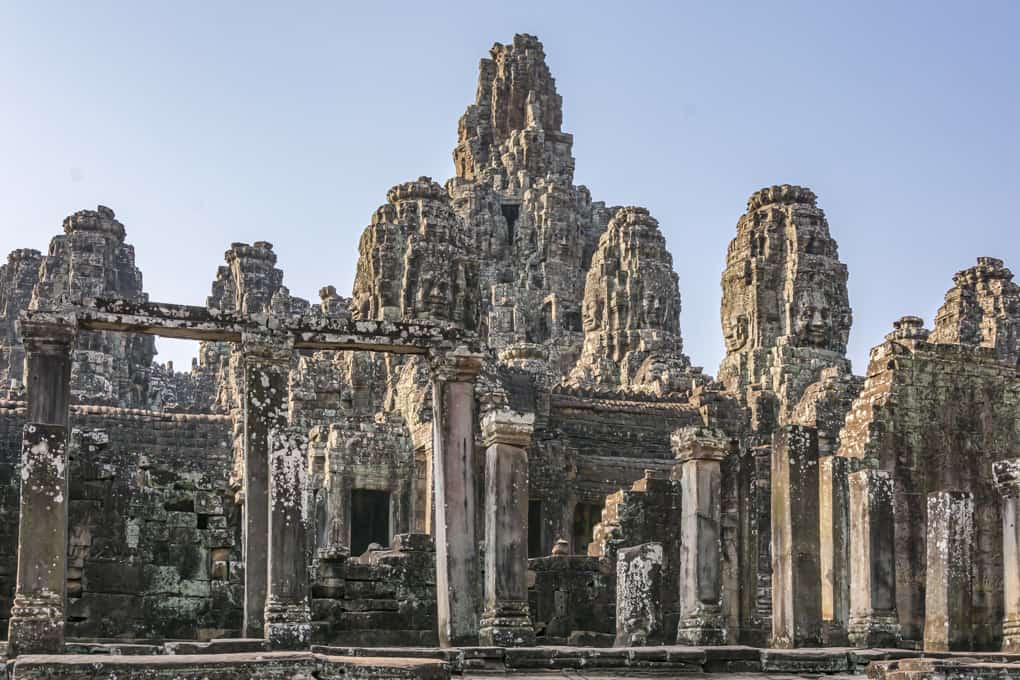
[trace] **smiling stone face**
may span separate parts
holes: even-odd
[[[749,335],[747,315],[742,312],[736,312],[724,316],[723,321],[723,333],[727,352],[734,352],[740,350],[746,345]]]
[[[824,294],[818,291],[805,291],[796,299],[791,314],[791,334],[795,337],[797,346],[824,348],[828,348],[837,331],[833,323],[831,306],[826,299]]]

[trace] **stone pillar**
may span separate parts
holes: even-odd
[[[434,359],[433,406],[433,473],[435,504],[435,519],[437,611],[438,635],[441,647],[468,646],[477,644],[479,617],[479,570],[475,524],[476,505],[474,459],[474,382],[481,367],[482,355],[459,350]]]
[[[529,611],[527,585],[528,555],[528,453],[533,429],[534,415],[501,410],[488,413],[481,421],[486,452],[485,535],[485,563],[484,608],[479,635],[481,646],[534,646],[535,635]]]
[[[11,614],[7,650],[10,657],[22,654],[52,654],[64,652],[67,534],[67,431],[64,426],[29,423],[24,428],[21,463],[22,476],[19,527],[17,584]]]
[[[27,422],[69,427],[70,386],[73,345],[77,335],[77,322],[73,316],[55,313],[44,320],[19,320],[18,327],[26,353],[28,413]]]
[[[893,480],[887,472],[867,468],[849,475],[851,574],[850,612],[848,635],[850,642],[858,647],[897,647],[900,641],[900,629],[896,608],[896,591]]]
[[[993,474],[1002,499],[1004,597],[1003,639],[1002,652],[1020,652],[1020,458],[1014,458],[993,463]]]
[[[617,552],[616,622],[615,646],[640,646],[662,644],[662,618],[661,597],[663,561],[664,557],[662,543],[651,542],[632,547],[622,548]]]
[[[687,427],[674,432],[670,441],[681,472],[681,520],[679,618],[676,642],[691,645],[721,645],[726,643],[727,629],[721,606],[721,462],[728,453],[728,440],[723,432],[703,427]]]
[[[924,651],[964,651],[971,649],[972,633],[971,626],[972,592],[973,495],[967,492],[943,491],[927,494],[927,513]]]
[[[274,441],[286,427],[289,368],[293,352],[292,338],[264,333],[245,333],[242,337],[241,348],[244,372],[244,524],[243,528],[245,572],[244,636],[254,638],[265,635],[263,620],[267,594],[269,517],[268,497],[270,452]]]
[[[850,603],[850,577],[849,534],[850,530],[848,477],[851,459],[830,455],[821,458],[819,463],[820,483],[820,556],[823,635],[826,645],[846,645]]]
[[[779,429],[773,436],[771,481],[772,555],[772,646],[778,649],[821,645],[821,594],[819,508],[819,484],[817,430],[809,427],[789,425]]]
[[[16,589],[11,613],[7,651],[10,656],[29,653],[64,653],[67,549],[67,444],[69,421],[71,353],[77,331],[74,318],[54,315],[49,321],[20,321],[19,328],[27,355],[28,423],[24,428],[20,463],[21,485]]]
[[[305,442],[302,434],[275,429],[271,434],[268,531],[269,540],[268,589],[264,610],[265,636],[271,650],[289,650],[304,649],[309,646],[311,633],[306,549],[307,517]]]

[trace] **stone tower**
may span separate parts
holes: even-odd
[[[148,301],[143,291],[141,271],[135,266],[134,248],[125,242],[125,228],[115,217],[113,210],[100,205],[96,210],[79,211],[65,219],[63,225],[64,234],[52,238],[48,255],[42,259],[29,307],[35,309],[56,309],[67,304],[76,304],[91,298],[117,298],[135,302]],[[81,332],[78,337],[72,372],[72,396],[79,401],[137,408],[147,406],[149,377],[155,350],[153,337],[105,332]]]
[[[989,257],[979,257],[976,266],[958,272],[953,276],[954,286],[945,295],[945,302],[936,315],[935,328],[928,340],[933,343],[954,344],[988,347],[994,349],[998,358],[1016,364],[1020,358],[1020,287],[1013,281],[1013,273],[1003,265],[1003,260]]]
[[[817,206],[815,194],[805,187],[782,185],[764,188],[750,196],[745,214],[738,220],[736,237],[730,242],[722,284],[721,318],[727,353],[721,364],[718,379],[751,407],[757,426],[777,419],[787,421],[809,386],[821,378],[823,369],[849,375],[850,369],[845,353],[852,317],[848,299],[846,266],[839,260],[837,245],[831,234],[823,211]]]
[[[360,319],[392,319],[409,318],[447,320],[472,330],[477,326],[478,300],[477,261],[468,257],[464,223],[451,209],[449,197],[444,188],[427,177],[393,186],[387,194],[388,203],[378,209],[361,239],[358,265],[354,285],[354,312]]]
[[[480,260],[479,283],[482,301],[479,324],[482,335],[497,352],[510,348],[518,356],[542,357],[554,371],[565,375],[577,361],[583,340],[580,308],[584,293],[585,272],[598,239],[612,213],[601,203],[593,202],[587,188],[573,185],[572,135],[562,131],[562,102],[546,62],[542,44],[532,35],[516,35],[511,45],[494,44],[489,58],[481,61],[476,99],[461,118],[454,158],[456,176],[446,184],[454,209],[467,225],[468,251]]]
[[[31,298],[33,289],[38,280],[38,274],[43,255],[35,249],[16,249],[9,254],[5,265],[0,266],[0,394],[9,389],[20,391],[23,382],[25,353],[16,329],[16,323],[19,312],[27,308]]]
[[[673,271],[672,260],[657,222],[645,208],[629,207],[618,210],[601,237],[588,271],[582,313],[585,338],[581,356],[570,377],[574,384],[646,389],[660,394],[690,386],[689,359],[683,354],[679,322],[681,304],[677,274]]]

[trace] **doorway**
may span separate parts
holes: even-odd
[[[351,493],[351,534],[350,547],[352,556],[361,556],[372,542],[384,546],[389,546],[391,537],[390,532],[390,493],[385,491],[358,489],[353,489]]]

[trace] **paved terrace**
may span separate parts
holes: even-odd
[[[473,647],[433,648],[312,646],[309,651],[270,652],[264,639],[224,639],[207,642],[121,643],[68,641],[64,655],[21,655],[0,671],[2,680],[77,678],[220,680],[239,678],[294,678],[398,680],[446,680],[454,675],[468,679],[512,676],[516,678],[624,678],[649,677],[720,678],[750,680],[780,680],[825,675],[834,679],[867,676],[876,680],[964,679],[995,678],[1002,680],[1020,678],[1020,654],[964,652],[936,653],[897,649],[820,648],[784,650],[734,646],[691,647],[671,646],[616,648],[565,647]]]

